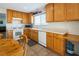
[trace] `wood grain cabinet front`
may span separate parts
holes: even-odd
[[[64,22],[66,19],[66,11],[65,4],[63,3],[54,3],[54,22]]]
[[[8,30],[7,33],[7,39],[13,39],[13,30]]]
[[[38,42],[38,30],[35,30],[31,29],[30,32],[30,39],[35,40],[33,41]]]
[[[22,19],[22,23],[25,24],[31,24],[31,19],[32,13],[27,13],[14,10],[7,9],[7,21],[8,23],[12,23],[13,18],[21,18]]]
[[[28,24],[28,17],[26,13],[21,13],[24,14],[22,16],[23,22],[22,20],[23,24]]]
[[[8,9],[7,10],[7,21],[8,23],[12,23],[13,13],[13,11]]]
[[[53,22],[53,21],[54,13],[53,15],[54,11],[54,9],[53,5],[54,7],[53,3],[50,3],[46,5],[46,22]]]
[[[64,40],[63,35],[57,34],[54,33],[54,51],[61,55],[65,55],[65,38]]]
[[[25,34],[28,38],[29,36],[29,29],[24,29],[24,36]]]
[[[79,21],[79,3],[67,3],[66,6],[66,17],[68,21]]]
[[[53,44],[54,42],[53,37],[53,33],[46,32],[46,44],[47,48],[51,49],[52,51],[54,48]]]

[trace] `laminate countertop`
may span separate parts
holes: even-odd
[[[29,29],[41,31],[46,32],[56,33],[64,35],[67,31],[62,29],[53,29],[55,28],[51,29],[45,28],[40,29],[36,28],[26,28],[24,29]]]
[[[74,35],[70,34],[66,36],[64,36],[65,39],[71,41],[75,42],[79,42],[79,35]]]

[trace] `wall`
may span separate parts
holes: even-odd
[[[47,25],[45,25],[39,26],[41,28],[46,29],[53,29],[51,30],[55,29],[60,30],[67,32],[71,34],[79,35],[79,21],[73,21],[69,22],[59,22],[47,23]],[[33,27],[39,27],[37,26],[36,26]]]
[[[6,9],[4,9],[0,8],[0,13],[5,13],[6,15]]]
[[[57,22],[51,23],[46,26],[48,28],[53,28],[62,29],[71,34],[74,34],[79,35],[79,21],[72,21],[70,22]]]

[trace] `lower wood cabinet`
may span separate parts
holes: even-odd
[[[31,32],[30,34],[30,29],[24,29],[24,35],[26,35],[29,39],[31,35],[30,36]]]
[[[32,34],[30,35],[32,35],[32,39],[37,42],[38,42],[38,31],[36,30],[32,30]]]
[[[7,33],[7,39],[13,39],[13,30],[8,30]]]
[[[63,35],[58,34],[54,34],[54,51],[60,54],[61,55],[65,55],[65,38],[64,40]]]
[[[65,40],[63,36],[64,35],[52,33],[47,32],[46,35],[46,42],[47,48],[48,48],[57,53],[61,55],[65,55]]]
[[[28,31],[29,35],[28,37],[33,40],[37,42],[38,42],[38,30],[29,29],[29,33]]]
[[[53,33],[51,33],[47,32],[46,35],[46,40],[47,38],[46,42],[47,48],[51,49],[52,51],[54,47],[53,43],[54,41],[53,37]]]

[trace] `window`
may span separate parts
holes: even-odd
[[[44,12],[43,14],[37,15],[34,16],[34,25],[46,25],[46,14]]]
[[[40,25],[40,16],[35,16],[34,19],[34,25]]]

